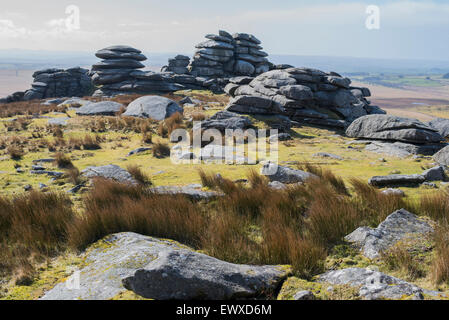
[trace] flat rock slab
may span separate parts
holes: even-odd
[[[176,102],[167,98],[159,96],[145,96],[135,100],[129,104],[126,111],[122,116],[127,116],[145,118],[150,118],[159,121],[163,120],[178,112],[182,114],[183,112],[183,108],[179,106]]]
[[[364,227],[359,228],[352,233],[345,237],[345,240],[354,244],[359,247],[364,256],[371,259],[375,259],[380,257],[381,252],[387,250],[400,241],[406,239],[413,239],[433,232],[433,228],[426,222],[420,219],[415,215],[403,209],[401,209],[392,214],[375,229]]]
[[[418,174],[408,175],[393,174],[395,175],[381,176],[377,176],[373,177],[369,180],[369,184],[373,186],[381,188],[386,187],[397,187],[401,186],[412,187],[417,186],[425,182],[426,178],[422,175]]]
[[[432,144],[418,145],[409,143],[399,142],[391,142],[371,141],[369,144],[367,140],[367,145],[365,149],[367,151],[383,154],[400,158],[406,158],[415,155],[433,155],[444,147],[444,144]]]
[[[373,270],[358,268],[349,268],[340,270],[330,271],[319,276],[319,281],[336,285],[348,285],[354,287],[360,287],[359,294],[362,298],[369,300],[388,299],[397,300],[407,298],[420,300],[424,299],[423,294],[434,296],[438,296],[440,292],[426,290],[405,281]]]
[[[254,298],[273,292],[278,285],[288,276],[289,270],[279,266],[255,266],[231,264],[193,251],[191,249],[174,242],[161,240],[132,233],[119,233],[107,237],[87,250],[85,254],[86,265],[80,272],[80,290],[69,290],[65,283],[60,283],[44,295],[41,300],[103,300],[110,299],[127,290],[131,290],[143,297],[158,300],[173,300],[206,299],[213,300],[247,298]]]
[[[82,175],[88,178],[94,178],[98,177],[108,179],[114,180],[118,182],[125,183],[130,183],[134,184],[137,183],[130,173],[126,170],[116,165],[108,165],[104,166],[94,167],[89,167],[82,171]]]
[[[160,186],[151,189],[151,191],[157,194],[183,195],[191,199],[196,201],[207,200],[211,200],[221,196],[224,195],[217,192],[207,191],[200,190],[202,188],[194,188],[190,186],[176,187],[178,186]]]
[[[113,116],[117,114],[124,106],[121,104],[116,102],[110,101],[104,101],[100,102],[94,103],[89,103],[84,105],[75,111],[77,115],[90,116],[96,116],[100,115],[107,116]]]
[[[63,118],[53,118],[48,120],[48,124],[51,125],[62,126],[66,126],[70,118],[66,117],[61,117]]]

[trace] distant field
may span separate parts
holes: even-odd
[[[32,75],[34,71],[30,70],[20,70],[16,72],[15,70],[0,70],[0,97],[4,97],[14,92],[18,91],[22,91],[30,88],[30,84],[32,83]]]
[[[364,86],[369,87],[373,96],[369,98],[373,104],[377,105],[391,114],[404,117],[416,118],[423,121],[428,121],[435,117],[448,117],[449,119],[449,86],[443,85],[436,87],[414,87],[394,88],[377,85],[371,85],[355,81],[352,85],[357,86]]]
[[[419,87],[430,88],[434,87],[449,86],[449,79],[443,79],[443,75],[408,75],[404,76],[400,75],[377,75],[373,76],[372,75],[368,76],[357,76],[352,79],[365,83],[395,88]]]

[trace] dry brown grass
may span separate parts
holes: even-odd
[[[104,180],[97,180],[90,194],[86,196],[84,200],[85,212],[69,227],[70,243],[74,248],[83,249],[88,245],[112,233],[128,231],[157,237],[173,239],[193,246],[198,248],[205,226],[205,219],[194,203],[182,196],[164,195],[158,195],[145,191],[142,187],[126,185]]]
[[[21,146],[15,145],[11,145],[6,149],[7,153],[13,161],[14,160],[20,160],[24,155],[25,154],[23,149]]]
[[[58,168],[68,169],[73,168],[73,164],[69,155],[66,154],[61,152],[57,152],[54,156],[54,161]]]
[[[445,283],[449,283],[449,226],[445,221],[437,228],[434,234],[435,249],[435,256],[431,267],[433,280],[437,284]]]
[[[142,171],[142,169],[137,165],[129,165],[127,168],[127,170],[132,176],[136,181],[143,185],[148,185],[146,186],[152,185],[152,183],[150,177]]]
[[[385,252],[381,252],[381,258],[389,270],[396,270],[401,271],[412,281],[424,276],[425,274],[419,261],[416,261],[410,251],[410,249],[402,246],[396,246]]]
[[[11,117],[19,115],[36,115],[43,114],[51,112],[65,112],[67,107],[58,107],[55,105],[46,106],[41,104],[41,101],[25,101],[23,102],[16,102],[3,105],[0,111],[0,117],[3,118]]]
[[[447,191],[441,191],[431,194],[425,194],[420,198],[419,209],[421,213],[432,218],[433,219],[442,223],[445,224],[449,223],[449,195]]]
[[[12,199],[0,198],[0,273],[19,271],[24,272],[29,274],[33,272],[33,261],[52,256],[60,252],[65,249],[67,241],[67,228],[73,220],[74,216],[69,198],[65,195],[53,193],[44,193],[34,191]]]
[[[153,145],[152,152],[153,150],[153,156],[157,158],[164,158],[170,156],[170,152],[171,152],[169,145],[160,141],[156,142]]]

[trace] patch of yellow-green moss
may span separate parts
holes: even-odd
[[[108,300],[123,300],[127,301],[136,300],[147,300],[147,301],[152,300],[154,299],[147,299],[138,295],[132,291],[127,290],[122,292],[121,292],[115,296]]]
[[[0,300],[35,300],[39,298],[47,291],[51,289],[56,285],[65,281],[71,275],[74,268],[82,268],[83,264],[83,260],[81,257],[74,254],[67,254],[53,260],[42,266],[38,269],[32,283],[29,285],[16,285],[12,279],[3,289],[4,293],[0,298]]]
[[[289,277],[284,283],[277,298],[279,300],[293,300],[296,293],[300,291],[310,291],[313,293],[317,300],[359,300],[360,298],[358,294],[359,288],[346,285],[332,285],[325,283],[316,282],[303,280],[296,277]],[[331,285],[332,290],[327,290]]]

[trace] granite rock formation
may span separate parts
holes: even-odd
[[[33,74],[33,79],[32,88],[24,93],[15,93],[10,96],[10,102],[25,100],[26,101],[41,99],[60,97],[81,97],[90,95],[92,89],[91,80],[88,74],[89,70],[77,67],[65,70],[61,69],[48,69],[37,71]]]
[[[370,114],[384,114],[385,112],[378,107],[372,106],[367,99],[371,94],[368,88],[351,87],[351,79],[345,78],[334,72],[328,73],[318,70],[306,68],[288,68],[286,69],[276,69],[261,74],[253,79],[245,78],[231,79],[225,91],[233,97],[227,108],[228,111],[253,114],[284,114],[294,121],[339,128],[344,128],[357,118]]]
[[[221,30],[218,35],[214,34],[209,34],[205,36],[207,40],[201,43],[196,46],[197,50],[189,67],[190,73],[195,76],[217,78],[230,77],[238,75],[245,76],[255,76],[270,70],[271,64],[267,58],[268,54],[262,50],[261,41],[252,35],[244,33],[236,33],[232,35],[225,31]]]

